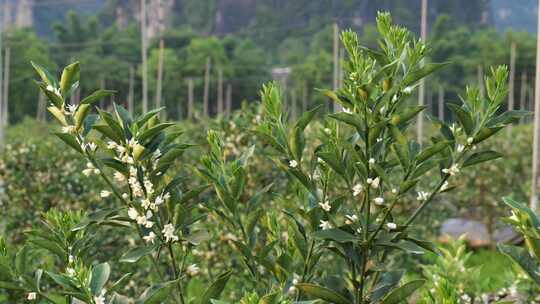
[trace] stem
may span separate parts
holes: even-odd
[[[182,288],[182,286],[179,280],[179,274],[174,253],[172,246],[172,243],[169,242],[167,246],[168,250],[172,263],[172,265],[174,276],[176,283],[176,288],[178,292],[180,298],[180,302],[183,304],[185,303]],[[175,296],[175,300],[178,301],[176,298]]]

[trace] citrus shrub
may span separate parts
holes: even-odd
[[[407,133],[408,128],[425,107],[407,105],[406,101],[420,80],[445,65],[425,62],[428,50],[421,41],[415,41],[407,30],[392,24],[389,14],[381,13],[376,20],[381,38],[381,52],[360,46],[356,34],[349,31],[343,33],[342,40],[348,53],[344,87],[323,93],[343,108],[342,112],[324,115],[318,137],[312,141],[305,133],[320,108],[307,111],[296,121],[290,122],[283,110],[280,89],[274,84],[265,85],[261,92],[263,114],[254,124],[253,131],[267,146],[236,151],[215,130],[207,133],[209,149],[196,163],[179,162],[180,157],[193,146],[183,140],[174,123],[160,121],[158,108],[135,118],[117,104],[110,112],[92,105],[115,92],[99,89],[76,105],[68,103],[69,97],[78,87],[80,70],[78,62],[67,66],[58,80],[39,65],[34,66],[40,78],[39,86],[50,102],[49,111],[61,125],[55,135],[87,162],[83,174],[99,179],[106,185],[99,195],[109,205],[88,213],[79,211],[60,212],[50,211],[44,215],[43,224],[28,232],[28,243],[15,253],[3,240],[0,249],[0,287],[10,290],[10,298],[59,303],[228,303],[221,295],[234,274],[245,274],[243,303],[288,303],[316,299],[338,304],[395,303],[406,299],[424,284],[423,280],[402,281],[402,272],[390,259],[399,252],[418,254],[436,249],[431,243],[416,238],[408,233],[418,222],[419,216],[438,194],[452,190],[452,178],[465,168],[501,157],[496,151],[476,149],[478,145],[524,114],[518,111],[500,113],[500,105],[506,93],[506,67],[495,68],[486,80],[487,95],[483,99],[477,89],[469,88],[462,105],[451,105],[451,109],[458,118],[459,128],[450,128],[445,122],[436,122],[440,132],[424,144],[415,142]],[[240,257],[241,265],[222,257],[224,271],[209,274],[201,289],[190,284],[201,271],[197,263],[198,249],[212,241],[207,226],[231,233],[227,245]],[[249,165],[256,152],[262,152],[290,179],[285,182],[250,184]],[[419,205],[404,221],[393,212],[412,193],[417,197]],[[103,245],[98,236],[105,228],[108,234],[135,235],[134,242]],[[125,296],[120,290],[133,276],[152,286]],[[436,185],[428,189],[427,172],[438,171]],[[270,190],[275,193],[271,204],[266,205]],[[105,247],[113,254],[101,254]]]

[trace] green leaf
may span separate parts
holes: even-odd
[[[463,168],[474,165],[484,162],[500,158],[504,155],[500,153],[495,151],[489,150],[488,151],[484,151],[472,154],[465,160],[462,166]]]
[[[78,82],[80,75],[80,66],[79,62],[74,62],[76,63],[71,64],[64,68],[63,72],[61,76],[60,85],[60,92],[61,90],[63,96],[67,96],[68,91],[69,92],[73,85],[74,85]]]
[[[42,91],[52,103],[56,107],[61,109],[64,105],[64,101],[62,97],[53,92],[48,89],[47,90],[47,85],[43,83],[38,83],[38,85]]]
[[[104,286],[108,280],[110,275],[110,265],[107,263],[103,263],[101,264],[95,265],[92,269],[92,273],[90,283],[90,288],[93,295],[99,295]]]
[[[401,303],[414,293],[417,289],[421,287],[426,282],[423,280],[414,280],[404,284],[398,288],[394,289],[385,296],[381,302],[381,304],[396,304]]]
[[[443,150],[449,145],[449,141],[440,141],[425,149],[416,157],[417,161],[417,162],[422,163]]]
[[[507,124],[519,121],[519,119],[532,114],[533,113],[529,111],[519,110],[511,110],[513,111],[508,111],[488,121],[487,126],[490,127],[503,125],[507,125]]]
[[[501,130],[504,127],[485,127],[478,132],[474,138],[472,144],[476,144],[481,142],[492,136]]]
[[[331,228],[333,229],[320,230],[313,233],[313,237],[317,239],[330,240],[342,243],[359,241],[359,239],[355,236],[354,235],[337,228]]]
[[[32,65],[34,69],[40,77],[43,82],[47,85],[53,85],[53,87],[56,83],[56,81],[55,79],[45,68],[40,65],[35,63],[36,62],[31,61],[31,65]]]
[[[399,125],[407,123],[407,122],[413,118],[420,112],[426,108],[426,106],[411,106],[413,107],[408,107],[401,112],[400,114],[396,114],[392,115],[390,122],[391,124],[396,126]]]
[[[125,263],[135,263],[141,258],[153,252],[154,248],[155,247],[146,246],[144,247],[140,247],[134,248],[123,254],[119,261]]]
[[[338,113],[330,114],[327,116],[336,120],[340,121],[352,126],[353,127],[359,132],[362,130],[362,126],[363,124],[361,119],[356,115],[351,114],[343,112]]]
[[[163,130],[167,128],[175,125],[175,123],[161,123],[145,131],[140,135],[138,137],[139,142],[143,142],[154,137],[156,135]]]
[[[218,299],[220,295],[225,287],[231,275],[232,275],[232,271],[227,271],[227,272],[220,274],[216,280],[212,283],[204,293],[200,300],[199,304],[210,304],[211,299]]]
[[[303,131],[307,126],[313,119],[318,111],[322,106],[323,105],[319,105],[314,108],[303,113],[296,123],[295,126],[296,127]]]
[[[65,275],[61,274],[57,274],[46,271],[44,272],[59,285],[68,290],[74,290],[77,288],[75,282],[69,277]]]
[[[171,281],[161,284],[157,284],[150,287],[144,291],[140,298],[136,303],[141,304],[157,304],[164,303],[171,293],[171,290],[176,281]]]
[[[456,104],[448,103],[447,106],[457,117],[459,121],[467,135],[471,135],[474,129],[474,126],[472,118],[469,112],[468,112],[464,109]]]
[[[75,136],[70,134],[65,133],[55,132],[54,134],[61,139],[61,140],[74,149],[78,152],[82,154],[83,154],[83,151]]]
[[[5,281],[0,281],[0,289],[17,290],[26,290],[26,289],[14,283]]]
[[[320,286],[315,284],[305,283],[300,283],[295,285],[298,289],[302,291],[308,295],[315,298],[321,299],[327,301],[331,303],[342,304],[351,304],[353,303],[337,292],[325,287]]]
[[[415,83],[421,79],[431,74],[437,70],[448,65],[449,63],[450,62],[445,62],[443,63],[429,63],[425,64],[420,68],[411,73],[408,74],[403,81],[402,86],[406,87],[411,85]]]
[[[508,256],[522,268],[529,276],[533,280],[540,285],[540,270],[538,262],[532,259],[525,249],[519,247],[508,245],[499,244],[497,247],[502,253]]]
[[[26,268],[28,263],[29,247],[27,246],[23,246],[18,252],[16,255],[15,260],[15,268],[18,274],[21,275],[26,273],[27,268]]]
[[[81,104],[90,104],[90,105],[101,100],[102,99],[109,96],[113,95],[117,91],[100,89],[88,96],[81,101]]]

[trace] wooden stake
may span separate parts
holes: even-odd
[[[146,113],[148,110],[148,94],[147,69],[148,71],[147,62],[147,29],[146,22],[147,24],[146,0],[141,0],[141,41],[142,47],[141,45],[142,67],[142,104],[143,102],[142,109],[143,113]]]
[[[292,89],[291,92],[291,117],[294,122],[297,118],[297,98],[296,89]]]
[[[155,103],[157,108],[161,107],[162,103],[162,86],[163,76],[164,54],[164,42],[163,38],[160,39],[159,48],[158,70],[157,80],[156,97]]]
[[[38,91],[38,105],[36,113],[36,120],[41,122],[45,121],[45,96],[41,91]]]
[[[306,112],[308,107],[307,102],[307,86],[308,85],[304,84],[302,92],[302,112]]]
[[[3,99],[3,104],[4,114],[2,118],[2,122],[5,127],[6,125],[7,127],[9,118],[8,119],[9,113],[9,96],[10,74],[10,62],[11,56],[10,47],[6,47],[5,52],[4,76],[4,78]]]
[[[539,148],[539,144],[540,136],[539,138],[540,115],[540,44],[540,36],[537,34],[536,61],[535,81],[534,98],[534,121],[533,144],[532,176],[531,189],[531,198],[530,205],[532,210],[535,211],[537,210],[538,200],[537,194],[538,178],[538,166]],[[537,33],[540,33],[540,0],[537,3]]]
[[[485,96],[484,79],[484,74],[483,67],[482,65],[478,65],[477,68],[477,76],[479,88],[481,98]]]
[[[203,115],[206,117],[210,116],[209,115],[209,89],[211,62],[210,56],[209,58],[208,56],[206,60],[205,71],[204,79],[203,106]]]
[[[135,74],[134,67],[132,66],[130,66],[129,71],[129,82],[128,101],[128,111],[131,116],[133,116],[134,110],[134,72]]]
[[[510,111],[514,110],[515,105],[515,101],[514,99],[515,95],[514,91],[515,75],[516,50],[516,43],[512,42],[511,46],[510,57],[510,71],[508,89],[509,87],[508,94],[508,110]],[[507,131],[509,136],[511,135],[511,131],[512,125],[511,123],[508,127]]]
[[[444,121],[444,88],[441,86],[440,85],[438,92],[438,118],[439,120]]]
[[[217,97],[217,114],[218,116],[223,114],[224,110],[223,90],[223,71],[220,67],[218,70],[218,78]]]
[[[427,0],[422,0],[421,5],[421,39],[425,42],[427,38]],[[422,144],[423,138],[423,123],[424,119],[422,112],[418,115],[417,126],[417,140],[419,144]],[[419,88],[418,101],[419,106],[423,106],[425,97],[425,80],[424,78],[420,80]]]
[[[339,30],[338,25],[336,20],[334,20],[333,27],[333,90],[337,90],[339,86]],[[335,103],[333,104],[333,108],[334,112],[340,111],[339,110],[339,104]]]
[[[188,119],[192,119],[193,117],[193,108],[194,104],[193,97],[193,91],[194,89],[193,80],[192,78],[188,78],[187,82],[188,84],[188,108],[187,115]]]
[[[226,89],[226,113],[227,117],[230,117],[232,112],[232,85],[229,83],[228,82]]]

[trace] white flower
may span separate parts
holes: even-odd
[[[457,152],[459,153],[463,152],[464,148],[464,145],[458,144],[457,147]]]
[[[374,178],[376,179],[369,178],[366,180],[367,184],[369,184],[372,188],[377,189],[379,187],[380,181],[379,177]]]
[[[328,200],[323,203],[321,202],[320,201],[319,205],[321,208],[327,212],[329,212],[331,210],[331,206]]]
[[[178,236],[175,236],[174,233],[174,227],[172,224],[169,224],[165,225],[162,231],[166,240],[166,242],[173,241],[178,241]]]
[[[31,300],[30,301],[38,299],[37,298],[37,293],[35,292],[30,292],[29,294],[28,292],[27,299],[27,300]]]
[[[61,94],[59,89],[55,87],[51,86],[53,85],[49,85],[45,88],[49,91],[61,97]]]
[[[291,285],[287,291],[287,294],[291,296],[295,294],[296,294],[296,293],[298,290],[294,285],[292,287]]]
[[[408,94],[412,93],[413,89],[413,87],[409,86],[408,86],[403,89],[403,93]]]
[[[74,269],[70,267],[67,267],[66,270],[66,274],[71,277],[73,277],[76,273]]]
[[[450,168],[446,168],[442,169],[442,172],[451,176],[453,176],[460,172],[458,165],[457,164],[453,164]]]
[[[107,145],[107,149],[116,149],[117,145],[116,142],[112,141],[108,141]]]
[[[155,233],[151,231],[148,235],[143,237],[144,240],[148,243],[154,244],[154,242],[156,237]]]
[[[187,274],[191,276],[196,276],[200,271],[199,267],[195,264],[191,264],[193,265],[189,265],[186,269]]]
[[[352,110],[347,108],[343,108],[343,112],[348,114],[352,114]]]
[[[130,196],[126,193],[123,193],[122,196],[123,199],[127,200],[129,197]]]
[[[145,210],[150,208],[151,203],[149,199],[146,198],[141,201],[141,205]]]
[[[394,188],[391,190],[392,194],[397,194],[398,192],[399,191],[395,188]]]
[[[461,128],[459,127],[454,123],[451,123],[453,124],[449,126],[451,127],[449,127],[453,134],[456,134],[461,131]]]
[[[137,144],[138,146],[138,142],[135,138],[131,138],[128,143],[128,144],[130,148],[134,148]]]
[[[370,163],[368,164],[375,164],[375,159],[374,158],[370,158],[368,162]]]
[[[440,190],[441,192],[447,190],[449,185],[448,181],[445,181],[441,187]]]
[[[357,196],[362,193],[363,189],[363,185],[361,184],[355,184],[357,185],[353,186],[352,190],[353,194],[353,196]]]
[[[114,172],[114,174],[113,175],[115,180],[119,182],[124,182],[126,180],[124,175],[122,173],[118,172]]]
[[[74,115],[77,109],[77,105],[67,105],[68,110],[66,112],[67,115],[72,115],[70,116]]]
[[[348,225],[350,225],[358,220],[358,217],[357,216],[353,214],[354,215],[348,215],[344,216],[346,217],[345,223]]]
[[[293,160],[289,161],[289,167],[294,168],[296,168],[298,166],[298,162],[296,160]]]
[[[329,221],[320,220],[320,224],[319,227],[323,230],[331,229],[332,227],[332,226]]]
[[[422,201],[426,201],[429,195],[428,193],[423,191],[419,191],[417,194],[417,200]]]
[[[322,158],[318,157],[317,160],[317,162],[321,164],[325,162],[324,161]]]
[[[96,151],[97,147],[97,145],[95,143],[91,142],[89,143],[87,143],[86,146],[89,150],[93,152]]]
[[[386,227],[391,230],[393,230],[397,228],[397,225],[395,223],[391,222],[387,223],[386,222]]]
[[[75,133],[76,129],[76,127],[72,125],[67,125],[69,126],[64,126],[61,128],[61,132],[64,133],[68,134],[73,133]]]
[[[96,169],[97,170],[97,174],[99,173],[99,169],[98,171],[91,162],[87,162],[86,167],[87,168],[83,170],[83,174],[86,176],[90,176],[92,173],[96,173]]]
[[[106,198],[110,196],[112,194],[111,192],[106,190],[102,190],[100,193],[100,195],[102,198]]]
[[[474,139],[472,137],[468,137],[467,140],[467,142],[469,145],[473,143]]]
[[[331,134],[331,129],[329,128],[324,128],[324,132],[329,135]]]
[[[380,205],[384,204],[384,198],[382,197],[378,197],[374,198],[374,203],[378,205]]]
[[[75,257],[73,255],[69,255],[68,257],[68,261],[70,265],[71,264],[75,261]]]
[[[94,296],[94,303],[97,304],[104,304],[106,303],[105,294],[105,289],[102,289],[102,290],[99,296]]]

